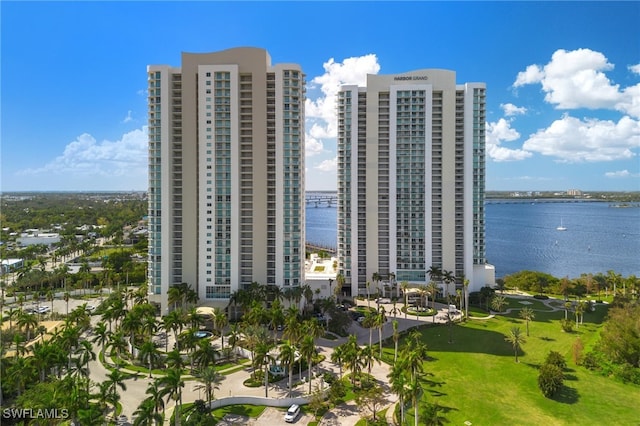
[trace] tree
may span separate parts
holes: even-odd
[[[338,365],[339,369],[339,378],[341,381],[342,377],[342,369],[344,361],[344,357],[345,347],[342,345],[335,347],[332,352],[330,357],[332,362]]]
[[[504,307],[508,304],[504,296],[497,295],[492,298],[491,303],[491,309],[497,312],[502,312]]]
[[[138,353],[138,357],[140,361],[148,366],[149,374],[148,378],[152,378],[152,370],[153,366],[157,364],[160,360],[161,356],[159,351],[155,343],[149,337],[141,345]]]
[[[162,424],[163,418],[161,414],[157,412],[154,404],[152,400],[148,399],[144,399],[140,404],[133,414],[135,419],[133,423],[134,426],[151,426],[155,424],[157,426]]]
[[[342,346],[344,347],[343,354],[343,361],[347,369],[351,371],[351,380],[352,386],[355,386],[355,380],[360,377],[361,368],[363,367],[363,363],[361,357],[361,351],[360,347],[357,342],[357,339],[355,335],[350,335],[347,341]]]
[[[224,311],[216,307],[213,312],[213,321],[214,329],[220,334],[221,340],[221,350],[224,350],[224,330],[229,323],[227,316]]]
[[[404,309],[405,319],[407,318],[408,302],[408,293],[409,283],[406,281],[402,281],[400,285],[400,287],[403,293],[404,299]]]
[[[18,327],[25,329],[27,342],[31,340],[31,330],[36,328],[38,324],[37,314],[31,314],[23,310],[17,320]]]
[[[286,340],[280,347],[280,352],[278,356],[278,359],[287,371],[288,373],[288,396],[291,397],[292,391],[293,363],[294,364],[296,360],[296,354],[297,350],[290,340]]]
[[[265,340],[266,341],[260,341],[256,346],[254,358],[255,367],[259,366],[263,368],[264,377],[265,393],[265,397],[268,397],[269,370],[269,366],[273,363],[275,359],[270,353],[272,346],[269,342]]]
[[[412,403],[414,407],[414,412],[415,426],[418,426],[419,422],[419,412],[418,410],[420,398],[423,390],[420,378],[416,376],[409,379],[408,388],[409,395],[411,396]]]
[[[205,389],[206,401],[211,402],[214,398],[214,390],[219,389],[219,385],[222,380],[222,375],[218,372],[214,366],[207,366],[197,371],[195,375],[197,381],[202,383],[194,388],[194,389],[198,390]]]
[[[163,413],[165,405],[163,398],[164,397],[162,392],[163,390],[159,385],[159,381],[155,380],[148,384],[145,394],[149,396],[144,400],[150,401],[154,408],[154,412],[158,414],[162,411]]]
[[[197,344],[197,349],[193,353],[192,357],[199,369],[205,368],[211,365],[215,364],[220,355],[220,351],[213,347],[208,339],[200,339]]]
[[[309,393],[311,394],[312,387],[311,386],[312,378],[311,373],[313,357],[315,356],[317,352],[313,336],[306,334],[302,339],[300,346],[300,350],[301,356],[307,360],[308,371],[309,389]]]
[[[94,335],[91,341],[100,345],[101,349],[101,352],[104,352],[105,345],[109,342],[109,338],[111,333],[107,330],[107,327],[105,323],[101,321],[101,322],[97,323],[93,331]]]
[[[519,327],[512,327],[509,334],[505,338],[506,341],[512,344],[515,354],[515,363],[519,362],[518,359],[518,353],[521,347],[526,341],[525,337],[523,336]]]
[[[175,425],[180,426],[181,422],[181,415],[180,411],[182,403],[182,389],[185,385],[185,384],[181,377],[181,370],[174,368],[167,369],[167,374],[158,379],[158,383],[160,388],[162,389],[161,394],[166,397],[175,401]]]
[[[385,402],[384,393],[382,387],[372,384],[359,390],[356,394],[355,401],[358,406],[366,409],[372,413],[374,423],[377,419],[377,412],[381,406]]]
[[[374,320],[374,324],[378,330],[379,338],[379,357],[382,358],[382,331],[387,320],[384,307],[380,307],[376,315]]]
[[[393,320],[392,324],[393,328],[394,351],[394,364],[397,360],[398,352],[398,343],[399,339],[398,324],[397,320]]]
[[[534,309],[528,308],[530,307],[526,307],[521,310],[519,315],[521,319],[525,320],[526,324],[526,334],[528,338],[529,336],[529,322],[531,321],[535,318],[535,314],[533,310]]]
[[[402,359],[395,362],[391,365],[389,374],[388,375],[391,391],[397,395],[398,397],[401,413],[400,424],[404,426],[405,420],[405,401],[410,397],[408,385],[409,376]]]
[[[550,398],[552,397],[562,388],[564,379],[564,374],[561,368],[556,365],[549,363],[545,363],[540,368],[538,379],[538,386],[545,397]]]
[[[633,367],[640,368],[640,320],[640,304],[630,302],[620,306],[616,306],[609,309],[608,317],[601,332],[600,349],[604,355],[614,363],[619,364],[628,364]]]
[[[125,375],[118,370],[113,370],[107,374],[107,379],[104,383],[109,391],[110,398],[114,405],[114,412],[116,407],[115,406],[120,399],[118,388],[119,388],[123,391],[127,390],[126,384],[124,383]]]
[[[438,296],[439,288],[435,281],[431,281],[427,286],[427,288],[432,298],[432,308],[435,313],[435,305],[437,294]],[[435,324],[435,315],[432,316],[432,320]]]

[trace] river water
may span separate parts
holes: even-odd
[[[545,272],[557,277],[577,277],[582,273],[605,273],[610,269],[624,276],[635,275],[640,277],[640,207],[619,208],[603,202],[539,202],[497,203],[492,201],[486,204],[486,260],[495,266],[497,278],[522,270],[532,270]],[[336,216],[337,210],[335,206],[329,207],[308,205],[306,209],[306,238],[308,242],[323,246],[336,248],[337,243]],[[561,224],[565,227],[565,231],[556,230]]]

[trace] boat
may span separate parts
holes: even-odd
[[[561,218],[561,224],[556,229],[559,231],[566,231],[567,229],[567,228],[563,226],[563,222]]]

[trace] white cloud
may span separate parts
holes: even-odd
[[[513,85],[515,88],[528,84],[540,83],[545,94],[545,101],[561,109],[575,109],[579,108],[600,109],[613,109],[640,118],[640,84],[620,90],[620,85],[611,83],[605,72],[615,68],[602,53],[586,49],[580,49],[569,51],[560,49],[553,53],[550,62],[543,66],[535,65],[529,65],[524,72],[519,72]]]
[[[511,128],[511,121],[502,118],[495,122],[490,122],[486,123],[486,152],[490,159],[498,162],[507,161],[515,161],[522,160],[531,156],[531,153],[520,149],[515,149],[507,148],[500,145],[504,141],[509,142],[514,141],[521,137],[515,129]]]
[[[564,117],[553,122],[548,128],[540,130],[531,136],[523,145],[524,150],[539,153],[543,155],[555,157],[561,162],[573,163],[578,162],[586,162],[609,161],[632,158],[638,154],[634,151],[640,147],[640,122],[626,116],[621,118],[617,123],[609,120],[590,119],[580,120],[571,116],[565,115]]]
[[[540,67],[536,65],[529,65],[523,72],[519,72],[513,86],[517,87],[528,84],[532,84],[540,82],[544,78],[544,74]]]
[[[93,136],[86,133],[78,136],[76,140],[69,143],[65,148],[63,153],[52,161],[42,167],[34,169],[25,169],[19,172],[20,175],[65,175],[71,179],[76,178],[89,179],[109,179],[115,177],[131,177],[131,187],[147,187],[148,146],[147,127],[143,127],[126,133],[117,141],[107,141],[97,142]]]
[[[636,177],[640,177],[640,173],[632,173],[625,169],[625,170],[616,171],[612,172],[607,172],[605,173],[605,177],[610,178],[623,178]]]
[[[336,104],[336,96],[342,85],[366,85],[366,74],[377,74],[380,68],[376,54],[369,54],[364,56],[347,58],[341,63],[337,62],[332,58],[323,64],[324,74],[313,78],[310,83],[310,89],[320,87],[321,95],[312,100],[309,89],[305,107],[306,123],[307,127],[313,130],[312,136],[320,138],[335,138],[337,133],[335,108]]]
[[[528,110],[524,107],[517,107],[516,105],[509,103],[505,103],[507,104],[500,104],[500,107],[503,109],[505,116],[512,116],[521,114],[525,114]]]
[[[314,167],[314,169],[324,172],[335,172],[337,169],[337,157],[334,157],[334,158],[322,161],[322,162]]]
[[[320,153],[324,152],[324,146],[322,142],[317,139],[307,135],[305,142],[305,157],[309,157],[320,154]]]
[[[632,72],[636,74],[640,74],[640,64],[635,64],[637,65],[632,65],[627,68]]]
[[[125,123],[127,123],[133,120],[132,116],[132,112],[133,111],[129,110],[126,117],[124,118],[122,122]]]

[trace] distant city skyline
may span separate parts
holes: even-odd
[[[271,53],[273,63],[292,61],[300,64],[307,77],[306,126],[306,190],[336,190],[336,147],[335,96],[342,84],[364,85],[367,74],[389,74],[422,67],[455,70],[460,81],[487,83],[487,191],[568,191],[640,191],[640,27],[640,2],[371,2],[271,2],[267,3],[229,2],[1,2],[1,166],[0,187],[1,191],[145,191],[148,185],[147,86],[145,71],[147,64],[178,64],[180,52],[210,52],[240,46],[262,47]],[[211,30],[211,17],[215,16],[215,31]]]

